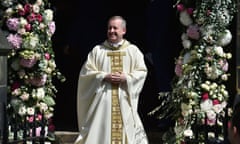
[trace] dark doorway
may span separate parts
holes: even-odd
[[[140,48],[146,57],[146,62],[149,71],[147,79],[140,98],[139,109],[140,115],[147,130],[156,129],[160,129],[168,124],[153,117],[148,116],[148,112],[160,104],[157,97],[159,91],[170,91],[170,82],[173,75],[174,58],[177,51],[175,48],[176,41],[172,35],[176,28],[171,22],[174,15],[171,1],[164,2],[160,0],[153,0],[155,1],[145,0],[141,1],[137,0],[120,0],[116,1],[104,0],[95,0],[87,1],[71,0],[67,1],[57,0],[52,3],[54,4],[56,11],[56,25],[57,29],[53,39],[53,44],[56,57],[56,63],[61,72],[66,76],[67,80],[65,83],[56,82],[56,86],[58,90],[55,109],[54,122],[56,126],[56,130],[66,130],[77,131],[76,100],[76,96],[78,76],[81,67],[86,58],[88,53],[95,45],[100,43],[106,39],[106,33],[107,19],[113,15],[122,15],[127,21],[127,33],[126,38]]]

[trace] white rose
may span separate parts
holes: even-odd
[[[33,10],[35,13],[39,13],[40,12],[40,8],[39,5],[35,4],[33,6]]]
[[[218,42],[219,45],[224,46],[228,45],[230,43],[232,39],[232,35],[230,31],[229,30],[225,30],[222,34],[221,32]]]
[[[206,112],[210,110],[211,109],[213,105],[212,100],[208,99],[206,100],[205,100],[200,103],[200,107],[202,111]]]
[[[182,44],[185,49],[189,49],[191,46],[191,41],[186,39],[187,40],[183,40],[182,43]]]
[[[186,10],[181,12],[180,13],[180,22],[185,26],[187,26],[193,23],[193,21],[187,11]]]
[[[218,56],[223,57],[224,56],[224,52],[222,47],[218,46],[215,46],[214,49],[215,52]]]
[[[51,9],[47,9],[45,10],[43,15],[44,19],[47,23],[53,20],[53,11]]]

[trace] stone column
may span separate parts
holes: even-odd
[[[8,42],[7,41],[6,36],[5,36],[3,31],[1,29],[0,31],[0,135],[2,140],[5,141],[4,139],[8,138],[7,137],[7,129],[6,114],[7,96],[7,58],[8,52],[9,52],[11,48]]]

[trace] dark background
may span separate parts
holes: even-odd
[[[148,113],[161,103],[158,99],[158,93],[164,91],[170,91],[171,89],[170,83],[174,74],[174,59],[177,55],[180,49],[179,44],[178,20],[176,20],[175,9],[171,6],[173,5],[172,1],[152,0],[117,0],[113,1],[107,0],[90,0],[86,1],[76,0],[53,0],[52,5],[55,10],[56,32],[53,38],[53,46],[55,53],[57,66],[66,77],[67,81],[63,83],[56,82],[56,86],[58,90],[56,100],[55,113],[53,119],[57,130],[77,131],[76,97],[78,77],[80,69],[87,56],[88,52],[97,44],[103,42],[106,38],[107,21],[110,16],[117,15],[123,16],[127,21],[127,31],[126,38],[130,41],[138,46],[146,57],[145,61],[149,70],[147,80],[140,96],[139,109],[139,113],[143,121],[146,130],[159,130],[165,128],[170,124],[169,120],[158,120],[157,118],[149,116]]]

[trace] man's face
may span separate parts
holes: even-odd
[[[125,29],[122,25],[122,20],[118,19],[112,19],[114,20],[110,20],[108,24],[108,28],[107,32],[108,40],[109,41],[113,43],[116,43],[122,40],[123,37],[126,32],[126,27]]]

